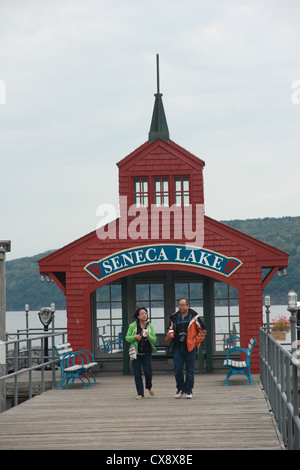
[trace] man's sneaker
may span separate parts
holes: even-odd
[[[154,396],[154,390],[152,389],[150,389],[148,390],[150,395],[153,396]]]
[[[138,399],[140,399],[145,398],[141,395],[139,395],[135,398]]]
[[[183,391],[181,390],[177,390],[176,395],[175,393],[175,398],[178,399],[185,395]]]
[[[191,392],[190,394],[186,394],[186,398],[188,399],[192,399],[193,396]]]

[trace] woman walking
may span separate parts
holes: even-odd
[[[145,387],[149,392],[149,394],[153,396],[154,392],[152,388],[152,352],[156,352],[154,345],[156,338],[155,332],[152,324],[148,319],[147,309],[144,307],[138,307],[134,315],[135,321],[129,325],[128,331],[126,335],[126,341],[136,348],[136,359],[132,359],[132,364],[137,392],[137,399],[140,399],[144,397],[144,389],[142,377],[142,367],[145,375]]]

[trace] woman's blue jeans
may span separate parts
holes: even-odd
[[[182,391],[187,394],[191,394],[194,386],[194,370],[195,362],[197,351],[196,346],[192,351],[188,352],[189,351],[183,351],[180,349],[174,348],[174,371],[177,389]],[[184,362],[186,367],[186,377],[184,380],[184,371],[183,373]]]
[[[146,353],[144,354],[137,354],[137,359],[133,360],[132,363],[133,372],[134,372],[135,383],[138,395],[144,396],[144,389],[142,377],[142,367],[145,375],[145,386],[149,391],[152,387],[152,357],[151,353]]]

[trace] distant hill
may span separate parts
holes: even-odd
[[[39,311],[43,307],[50,306],[51,302],[55,302],[56,310],[66,310],[65,296],[57,285],[51,282],[41,282],[38,265],[37,261],[55,250],[51,250],[31,257],[26,257],[6,262],[6,311],[19,311],[24,310],[25,303],[29,304],[31,311],[35,310]]]
[[[275,275],[265,290],[264,295],[269,294],[273,305],[285,305],[287,300],[287,294],[290,289],[299,290],[298,295],[300,300],[300,217],[284,217],[282,218],[271,218],[238,220],[222,221],[223,223],[269,244],[290,254],[289,267],[286,276],[282,277]],[[7,301],[6,302],[7,311],[19,311],[23,310],[26,303],[30,304],[30,310],[38,310],[42,307],[46,306],[50,306],[51,302],[55,302],[56,306],[56,310],[65,310],[66,306],[64,294],[54,283],[41,282],[37,261],[55,250],[51,250],[31,257],[26,257],[6,262]]]
[[[281,277],[276,274],[269,283],[264,291],[264,295],[270,295],[272,305],[287,305],[287,292],[291,289],[296,291],[300,301],[300,217],[284,217],[282,218],[274,218],[252,219],[240,220],[222,221],[223,223],[279,249],[289,254],[289,265],[286,276]]]

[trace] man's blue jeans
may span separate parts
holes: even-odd
[[[138,395],[144,396],[144,388],[142,378],[142,368],[143,366],[145,377],[146,389],[150,390],[152,387],[152,357],[151,353],[146,353],[144,354],[137,354],[137,359],[132,361],[132,366],[134,374],[135,382]]]
[[[194,370],[195,362],[197,351],[196,347],[190,352],[186,351],[182,351],[181,349],[174,348],[174,371],[177,389],[182,391],[187,394],[191,394],[194,386]],[[183,372],[184,362],[186,367],[186,377],[184,381],[184,374]]]

